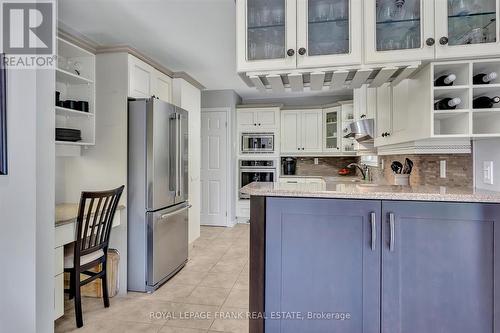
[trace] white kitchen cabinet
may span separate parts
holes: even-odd
[[[362,18],[362,0],[236,0],[237,48],[237,66],[239,72],[263,70],[288,69],[361,64],[362,26],[358,23]]]
[[[279,107],[241,107],[237,109],[237,126],[239,132],[249,132],[262,131],[269,131],[273,132],[278,130],[279,126]]]
[[[435,11],[436,59],[444,59],[492,56],[500,54],[499,14],[500,4],[499,0],[477,0],[473,1],[457,0],[453,1],[435,0]]]
[[[305,68],[337,65],[350,65],[361,64],[362,26],[358,23],[362,15],[362,0],[297,0],[297,68]]]
[[[425,60],[429,60],[434,58],[434,49],[435,45],[434,30],[434,0],[413,0],[399,1],[373,0],[365,0],[365,6],[364,10],[365,16],[364,25],[365,47],[365,63],[395,62]],[[447,1],[440,1],[444,3]]]
[[[324,126],[323,133],[323,151],[328,152],[336,153],[340,152],[341,142],[340,132],[341,130],[341,106],[324,109],[324,117],[323,122]]]
[[[166,102],[172,102],[172,79],[168,76],[132,55],[128,55],[129,71],[129,97],[136,98],[148,98],[154,96]]]
[[[316,153],[322,152],[323,140],[322,134],[323,122],[323,110],[296,110],[290,111],[281,111],[281,154],[293,154]]]
[[[166,102],[171,103],[172,99],[172,80],[170,77],[155,69],[153,70],[152,77],[152,95],[156,96],[161,100]]]
[[[148,98],[152,96],[152,80],[154,68],[137,58],[131,55],[128,56],[129,66],[129,97],[136,98]]]
[[[236,18],[237,32],[237,57],[238,71],[264,70],[296,68],[296,0],[236,0],[236,6],[237,14]]]
[[[324,191],[326,188],[326,184],[325,180],[321,178],[303,177],[298,176],[296,177],[280,177],[279,182],[282,187],[286,188],[289,183],[290,188],[296,188],[297,184],[307,184],[307,189],[318,191]]]
[[[377,103],[376,132],[376,141],[380,141],[385,144],[391,134],[392,128],[392,108],[391,104],[392,96],[392,92],[390,84],[387,83],[378,88],[377,89]]]
[[[355,120],[366,119],[375,119],[376,115],[377,92],[377,88],[368,88],[368,85],[364,84],[361,88],[353,89],[353,102],[354,116]]]

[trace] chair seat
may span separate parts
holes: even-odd
[[[74,244],[71,244],[64,247],[64,268],[66,269],[73,268],[74,266]],[[80,265],[84,265],[91,262],[104,256],[104,252],[102,249],[86,255],[85,255],[80,258]]]

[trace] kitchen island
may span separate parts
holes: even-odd
[[[250,243],[250,312],[255,316],[250,322],[250,332],[336,332],[355,333],[398,332],[412,333],[431,332],[464,332],[492,333],[500,330],[500,193],[457,188],[384,186],[373,184],[347,182],[343,183],[327,181],[322,189],[306,184],[253,183],[240,190],[251,196]]]

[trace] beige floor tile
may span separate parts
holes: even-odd
[[[241,290],[233,289],[230,293],[225,302],[223,306],[225,307],[242,308],[248,308],[249,304],[249,291],[247,290]]]
[[[185,267],[176,275],[171,279],[171,281],[176,283],[188,285],[197,285],[203,280],[207,273],[199,272],[195,270],[192,270],[187,267]],[[166,283],[170,283],[170,281]]]
[[[149,294],[144,294],[142,299],[148,300],[171,301],[178,301],[183,299],[189,296],[196,287],[196,285],[183,285],[181,280],[179,283],[175,282],[169,283],[168,282],[153,293]]]
[[[229,273],[208,273],[202,281],[200,282],[199,286],[208,287],[220,288],[231,289],[235,283],[238,277],[237,275]]]
[[[221,332],[242,333],[249,333],[249,321],[247,317],[248,311],[247,309],[232,308],[222,307],[217,317],[214,321],[209,330]]]
[[[163,326],[159,332],[160,333],[206,333],[206,330],[202,330],[187,328],[172,327],[168,326]]]
[[[183,298],[178,302],[192,304],[208,305],[212,305],[219,306],[223,304],[230,293],[230,289],[216,288],[197,286],[188,297]]]
[[[185,267],[193,271],[203,272],[207,272],[210,271],[217,262],[219,258],[215,258],[207,256],[196,256],[198,257],[190,258],[187,263]]]
[[[240,290],[249,290],[249,278],[248,274],[242,273],[241,273],[235,283],[233,287],[233,289]]]
[[[241,273],[244,268],[245,264],[246,263],[237,263],[219,262],[212,268],[210,272],[213,273],[230,273],[237,274]]]
[[[158,333],[162,326],[161,325],[140,323],[130,322],[111,320],[104,320],[99,322],[89,323],[85,324],[80,330],[75,328],[74,332],[83,333],[94,333],[98,332],[115,333]]]
[[[188,328],[201,329],[208,330],[215,318],[215,314],[219,308],[218,306],[214,306],[200,305],[176,303],[177,304],[173,304],[175,311],[171,312],[173,316],[166,318],[165,322],[165,326],[173,327]]]

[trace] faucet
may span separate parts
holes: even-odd
[[[354,168],[358,168],[362,175],[363,180],[368,180],[367,178],[369,171],[368,166],[367,166],[363,164],[353,163],[351,163],[346,167],[351,169]]]

